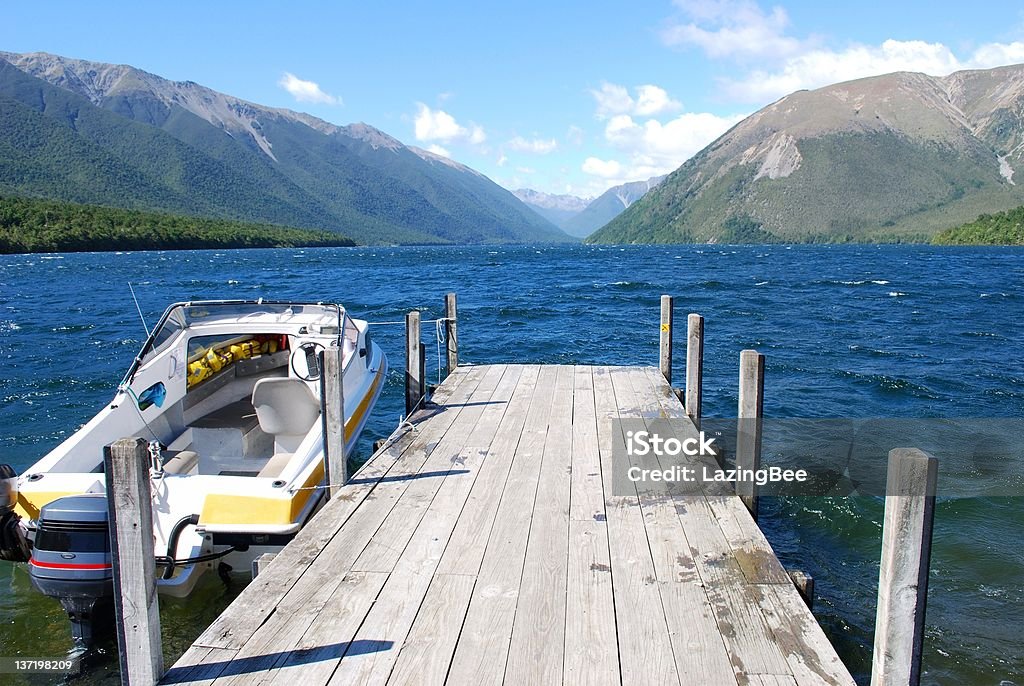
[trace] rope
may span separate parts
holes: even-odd
[[[406,321],[402,320],[400,321],[391,321],[371,322],[367,322],[368,325],[373,326],[398,325],[405,325]],[[439,322],[445,322],[450,320],[455,321],[450,318],[445,317],[441,318],[428,320],[421,320],[421,324],[427,324]]]

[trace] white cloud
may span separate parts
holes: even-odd
[[[676,4],[689,21],[672,21],[661,35],[662,41],[671,46],[696,46],[712,57],[735,56],[749,58],[762,56],[775,57],[793,54],[804,48],[806,43],[785,34],[791,21],[783,7],[775,6],[768,12],[763,11],[754,0],[677,0]]]
[[[450,151],[439,145],[435,144],[430,144],[427,149],[428,151],[437,155],[442,156],[446,158],[451,158],[451,154]]]
[[[566,141],[575,146],[581,146],[584,141],[584,133],[583,129],[575,125],[570,125],[566,134]]]
[[[681,109],[682,105],[677,101],[671,99],[665,90],[653,84],[638,85],[634,89],[636,97],[631,96],[627,88],[621,85],[604,82],[598,90],[590,90],[597,103],[597,118],[602,119],[624,114],[643,116],[651,116]]]
[[[528,175],[532,175],[536,173],[536,169],[529,167],[524,166],[516,167],[516,171],[520,173]]]
[[[480,126],[471,123],[469,127],[461,126],[452,115],[440,109],[434,110],[422,103],[417,103],[418,111],[414,119],[414,134],[416,139],[421,142],[438,141],[445,143],[460,141],[465,141],[475,145],[483,143],[486,139],[485,130]]]
[[[498,158],[496,162],[497,166],[504,167],[508,160],[507,156],[505,154],[501,153]]]
[[[556,139],[526,139],[520,136],[517,136],[505,143],[509,149],[516,151],[542,155],[550,153],[557,149],[558,145]]]
[[[321,104],[342,105],[342,98],[325,93],[316,82],[301,79],[286,71],[277,84],[292,95],[297,101]]]
[[[725,94],[736,100],[746,102],[767,102],[799,89],[815,88],[838,82],[899,71],[923,72],[934,75],[944,75],[963,69],[989,68],[1024,61],[1024,42],[986,44],[979,47],[967,59],[961,60],[945,44],[920,41],[899,41],[890,39],[877,46],[854,44],[841,51],[817,49],[789,57],[775,70],[755,70],[738,79],[727,79],[722,82]]]
[[[621,164],[615,160],[604,160],[594,157],[588,157],[583,163],[581,168],[584,173],[608,179],[613,179],[619,177],[622,171]]]
[[[708,113],[684,113],[666,122],[655,119],[637,120],[627,114],[614,115],[606,123],[604,133],[605,141],[624,156],[624,161],[588,158],[583,165],[583,171],[602,180],[602,184],[593,184],[592,191],[599,193],[611,185],[646,179],[671,172],[742,119],[746,115],[719,116]]]

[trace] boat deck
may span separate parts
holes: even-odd
[[[685,418],[684,410],[657,369],[638,367],[491,365],[458,368],[435,392],[434,404],[413,417],[416,427],[376,454],[204,633],[163,678],[165,684],[601,684],[854,684],[851,677],[737,496],[624,496],[611,494],[613,418]]]

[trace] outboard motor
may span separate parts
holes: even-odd
[[[20,518],[14,511],[18,498],[17,475],[14,469],[8,464],[0,464],[0,559],[15,562],[23,562],[28,560],[30,555],[30,547],[20,528]]]
[[[44,594],[58,599],[68,615],[72,625],[72,635],[77,647],[88,648],[95,635],[113,628],[113,577],[106,496],[99,494],[87,494],[60,498],[42,507],[30,562],[30,576],[33,586]]]

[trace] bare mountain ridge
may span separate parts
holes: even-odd
[[[667,180],[593,237],[597,241],[657,241],[853,239],[931,233],[975,218],[979,213],[1009,208],[1024,202],[1024,195],[1013,174],[1024,165],[1024,64],[985,70],[961,71],[942,78],[904,71],[790,94],[743,120],[680,167]]]
[[[11,146],[11,159],[0,158],[0,191],[66,200],[191,213],[341,231],[362,242],[508,242],[569,240],[564,234],[483,175],[463,165],[410,146],[363,122],[341,127],[303,113],[256,104],[188,81],[172,81],[127,65],[113,65],[40,53],[23,54],[0,53],[0,67],[8,63],[18,71],[0,69],[0,95],[24,131],[48,131],[53,141],[2,140]],[[107,171],[122,179],[118,187],[99,181]],[[97,179],[87,191],[76,182],[84,176]],[[88,127],[74,125],[80,113]]]

